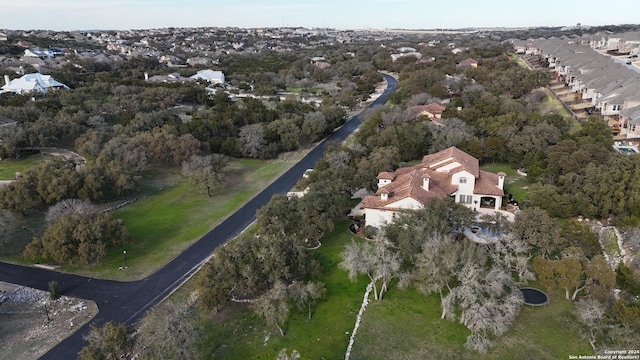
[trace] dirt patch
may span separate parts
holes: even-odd
[[[92,319],[98,312],[95,302],[63,296],[56,300],[50,300],[48,292],[0,282],[0,350],[0,359],[10,359],[14,360],[38,358]]]

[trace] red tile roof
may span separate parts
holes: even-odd
[[[483,195],[504,196],[504,191],[498,187],[499,176],[490,172],[479,170],[478,160],[453,146],[437,153],[425,156],[420,164],[409,167],[400,168],[393,172],[383,172],[378,175],[378,179],[392,180],[390,183],[379,188],[375,195],[365,197],[362,204],[362,208],[384,208],[388,210],[396,210],[390,205],[402,199],[411,198],[422,204],[432,197],[444,198],[458,191],[458,186],[451,183],[451,176],[457,172],[465,170],[475,176],[475,184],[474,193]],[[459,164],[448,172],[437,171],[437,169],[455,162]],[[428,190],[424,189],[423,184],[424,178],[429,178]],[[389,196],[383,201],[380,195],[384,193]]]
[[[429,103],[431,104],[413,106],[408,109],[414,118],[427,113],[432,115],[431,117],[435,116],[440,115],[446,110],[446,107],[440,104],[434,103]]]
[[[476,178],[480,176],[479,169],[479,160],[453,146],[434,154],[424,156],[423,159],[422,164],[428,164],[429,167],[433,169],[456,162],[461,165],[448,171],[450,173],[454,173],[461,170],[465,170],[474,175]]]

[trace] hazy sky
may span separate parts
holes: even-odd
[[[508,27],[574,25],[578,23],[585,25],[640,23],[640,1],[634,0],[582,1],[566,0],[407,0],[0,0],[0,28],[15,29],[42,29],[65,30],[94,29],[130,29],[172,27],[222,27],[227,26],[250,27],[273,27],[284,26],[325,27],[344,29],[371,28],[375,29],[394,28],[418,29],[501,26]]]

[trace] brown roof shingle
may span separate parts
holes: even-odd
[[[475,176],[475,182],[474,193],[483,195],[504,196],[504,191],[498,187],[498,175],[479,169],[478,160],[455,147],[451,147],[437,153],[425,156],[420,164],[409,167],[400,168],[393,172],[384,172],[379,174],[378,179],[392,180],[392,182],[379,188],[375,195],[365,197],[362,204],[362,208],[376,208],[395,209],[392,204],[403,199],[410,198],[424,205],[430,197],[444,198],[458,191],[458,185],[452,184],[451,175],[464,169]],[[448,172],[436,171],[441,167],[455,162],[460,164]],[[423,186],[424,178],[429,178],[428,191]],[[386,201],[381,198],[382,193],[387,194]]]

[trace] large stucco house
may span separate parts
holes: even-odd
[[[378,189],[374,195],[365,197],[362,204],[367,225],[373,226],[378,228],[392,221],[394,214],[402,211],[420,209],[430,198],[441,198],[452,197],[457,202],[474,210],[485,210],[498,211],[502,205],[503,191],[505,174],[501,172],[496,174],[479,169],[479,160],[455,147],[451,147],[440,152],[424,156],[422,162],[416,165],[397,169],[395,172],[383,172],[378,175]]]

